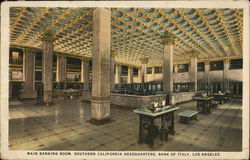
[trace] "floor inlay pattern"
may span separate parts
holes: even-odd
[[[9,148],[12,150],[85,150],[108,151],[146,151],[150,150],[171,151],[240,151],[242,144],[242,105],[240,100],[235,100],[229,103],[221,105],[210,114],[206,115],[198,114],[197,121],[193,121],[189,124],[183,124],[179,123],[179,117],[175,117],[175,128],[176,132],[175,136],[170,136],[167,142],[160,141],[159,136],[155,139],[155,149],[150,149],[147,144],[138,144],[138,116],[133,111],[119,108],[115,106],[111,106],[111,117],[113,121],[104,125],[96,126],[88,122],[90,118],[91,109],[89,103],[84,103],[79,100],[72,100],[54,99],[54,105],[48,107],[36,106],[34,101],[25,101],[10,108],[9,135]],[[196,102],[192,102],[184,103],[179,105],[180,109],[175,113],[188,109],[196,109]]]

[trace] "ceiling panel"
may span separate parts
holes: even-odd
[[[239,9],[181,9],[167,8],[163,9],[149,8],[111,8],[112,15],[111,24],[112,46],[111,50],[117,54],[116,61],[122,63],[134,65],[140,64],[140,58],[149,57],[149,65],[161,65],[163,53],[163,41],[162,37],[169,32],[176,36],[176,41],[174,47],[174,62],[188,61],[190,58],[188,54],[191,50],[195,50],[199,55],[199,59],[205,59],[236,56],[242,56],[242,23],[243,12]],[[75,55],[87,57],[92,57],[92,52],[93,8],[46,8],[14,7],[10,9],[10,32],[11,44],[16,45],[29,46],[41,48],[41,36],[45,30],[50,30],[55,35],[54,50],[58,52],[62,52]]]

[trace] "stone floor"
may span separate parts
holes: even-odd
[[[115,106],[111,106],[111,110],[112,122],[104,125],[98,126],[89,123],[90,115],[90,104],[81,102],[80,100],[72,100],[54,99],[54,105],[49,107],[36,106],[34,101],[25,101],[21,103],[12,103],[10,107],[9,136],[9,148],[12,150],[70,150],[121,151],[148,151],[152,150],[167,151],[241,151],[242,141],[242,104],[240,100],[235,100],[220,106],[209,115],[198,114],[198,121],[191,121],[189,125],[178,123],[179,117],[175,117],[175,124],[176,136],[170,136],[167,142],[160,141],[158,137],[155,141],[156,144],[154,149],[150,149],[147,144],[138,144],[138,116],[132,110],[122,109]],[[196,102],[193,101],[179,105],[180,109],[176,113],[186,109],[196,109]]]

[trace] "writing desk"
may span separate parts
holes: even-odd
[[[161,118],[162,122],[162,129],[166,130],[166,137],[168,137],[168,133],[172,135],[176,134],[175,133],[174,126],[174,112],[179,109],[179,107],[173,106],[168,106],[168,109],[158,112],[153,113],[145,107],[136,109],[133,111],[139,115],[139,139],[138,143],[140,144],[145,143],[149,144],[150,148],[153,148],[154,146],[154,140],[158,134],[159,133],[159,129],[158,126],[155,125],[154,120],[158,118]],[[171,120],[170,126],[167,126],[167,121]]]
[[[211,105],[211,100],[215,99],[213,98],[215,97],[197,97],[193,98],[197,101],[197,109],[199,112],[200,108],[202,108],[202,112],[203,114],[207,114],[211,113],[212,103]]]
[[[225,98],[225,94],[221,93],[214,93],[213,96],[215,99],[216,100],[220,102],[220,104],[223,104]]]

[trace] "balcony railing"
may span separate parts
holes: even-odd
[[[37,67],[41,67],[42,65],[42,61],[38,60],[37,61],[36,59],[35,64]]]
[[[84,85],[84,83],[76,82],[53,82],[53,89],[60,90],[74,89],[79,90],[83,89]]]
[[[158,82],[149,82],[145,83],[139,83],[123,84],[122,83],[120,87],[116,83],[114,93],[124,94],[141,95],[153,95],[163,93],[163,90],[162,83]]]
[[[186,82],[184,83],[174,83],[173,93],[174,91],[174,93],[185,92],[191,92],[195,90],[194,84],[195,85],[193,82]]]
[[[10,57],[9,62],[11,65],[22,65],[23,63],[23,59],[22,58],[16,59],[11,59]]]
[[[84,83],[78,82],[53,82],[53,90],[64,90],[71,89],[82,90],[84,87]],[[43,83],[40,81],[36,81],[35,84],[36,91],[39,88],[37,87]],[[90,88],[90,91],[92,87],[91,86],[91,82],[89,86],[90,86],[89,90]]]
[[[81,65],[75,64],[67,64],[67,70],[81,70]]]
[[[209,85],[205,83],[198,83],[197,88],[198,91],[208,91],[209,89]]]

